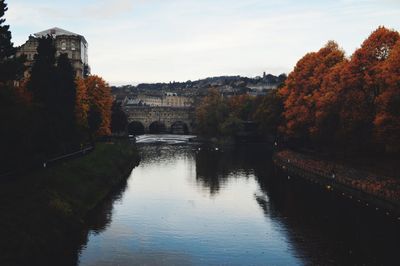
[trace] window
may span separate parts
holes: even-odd
[[[61,44],[61,50],[66,50],[66,43],[64,40]]]
[[[75,42],[71,42],[71,50],[76,50]]]

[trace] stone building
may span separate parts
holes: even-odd
[[[121,102],[123,106],[134,105],[138,106],[161,107],[189,107],[193,106],[193,99],[189,97],[180,96],[175,93],[166,93],[162,95],[150,95],[142,94],[135,96],[130,97],[126,96]]]
[[[18,47],[17,56],[24,54],[27,58],[27,63],[28,69],[25,73],[25,77],[29,77],[29,67],[31,67],[34,61],[34,58],[37,53],[38,39],[49,35],[53,37],[55,41],[56,53],[57,58],[61,54],[67,54],[71,62],[73,67],[76,72],[76,77],[83,77],[91,72],[90,71],[88,60],[88,44],[84,36],[74,33],[56,27],[47,30],[36,33],[30,36],[26,43]]]
[[[164,98],[163,96],[162,106],[177,107],[188,107],[192,106],[193,102],[193,101],[191,98],[183,96],[180,96],[175,93],[165,93]]]

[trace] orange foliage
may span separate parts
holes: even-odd
[[[282,129],[285,134],[294,137],[303,137],[308,135],[314,126],[316,107],[316,102],[320,88],[324,78],[333,67],[344,60],[344,53],[335,42],[331,41],[317,52],[308,53],[297,63],[293,72],[289,75],[284,87],[279,92],[284,100],[284,105],[285,109],[283,115],[285,119],[285,123]]]
[[[80,127],[86,128],[88,127],[87,123],[87,119],[89,108],[89,103],[86,84],[85,85],[85,80],[81,78],[77,78],[76,81],[76,104],[75,109],[77,122]]]
[[[29,105],[32,101],[32,96],[31,92],[28,91],[27,88],[28,79],[21,79],[16,86],[14,86],[16,94],[23,104]]]
[[[89,106],[96,106],[100,110],[101,116],[102,121],[99,129],[96,134],[99,136],[102,136],[111,134],[110,124],[111,122],[111,111],[113,99],[112,100],[111,89],[107,83],[100,77],[95,75],[91,75],[85,79],[85,83],[87,91]]]
[[[377,143],[394,146],[400,151],[400,33],[379,26],[363,43],[360,48],[356,50],[349,60],[345,58],[343,53],[334,42],[330,42],[318,52],[307,54],[298,62],[293,72],[289,75],[284,87],[278,91],[284,100],[284,109],[283,116],[285,120],[280,130],[289,137],[302,138],[327,142],[338,141],[344,144],[349,143],[356,147],[362,147],[372,142],[374,131]]]
[[[382,68],[390,53],[394,45],[400,37],[399,33],[395,31],[389,30],[383,27],[379,27],[364,41],[361,47],[352,55],[351,59],[342,72],[342,87],[343,93],[342,95],[343,107],[340,114],[343,126],[344,134],[348,136],[353,136],[369,132],[373,122],[377,98],[384,89],[384,83],[382,79]],[[366,138],[371,137],[367,135]]]
[[[400,39],[394,47],[386,61],[382,66],[381,71],[381,78],[384,84],[384,90],[377,98],[377,112],[374,119],[375,133],[378,141],[394,148],[399,149],[400,147]]]

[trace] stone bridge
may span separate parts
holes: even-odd
[[[193,128],[195,113],[195,109],[192,107],[161,107],[139,106],[125,106],[124,109],[128,117],[128,133],[134,135],[149,133],[162,133],[185,134],[189,134],[193,132]]]

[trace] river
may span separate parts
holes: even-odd
[[[142,157],[140,165],[133,170],[126,184],[89,216],[87,243],[80,247],[78,265],[92,265],[349,265],[395,265],[399,260],[399,223],[380,213],[329,193],[295,178],[289,179],[276,171],[271,162],[271,153],[267,145],[245,145],[227,149],[212,147],[188,142],[190,137],[184,136],[180,137],[164,135],[154,136],[144,135],[137,140]]]

